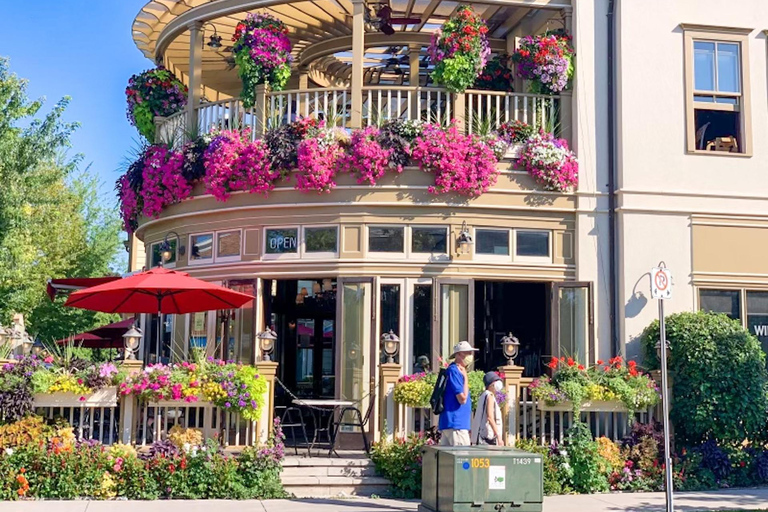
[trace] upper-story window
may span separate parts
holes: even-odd
[[[166,267],[171,268],[175,267],[177,256],[177,250],[178,244],[176,239],[170,239],[168,242],[168,248],[165,247],[165,242],[159,242],[151,244],[150,249],[150,259],[151,267],[158,267],[161,263]],[[167,259],[164,259],[164,252],[166,252]]]
[[[404,239],[405,229],[403,226],[368,226],[368,248],[369,252],[393,253],[405,253]]]
[[[190,252],[189,250],[188,264],[195,265],[231,262],[240,260],[242,252],[242,229],[213,232],[190,234],[189,241]]]
[[[749,155],[751,151],[751,129],[749,105],[748,38],[749,30],[692,26],[685,25],[686,81],[687,148],[689,152],[723,153]]]

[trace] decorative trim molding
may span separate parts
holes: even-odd
[[[710,33],[723,34],[747,35],[753,32],[756,29],[750,28],[727,27],[721,26],[713,26],[696,24],[682,23],[679,26],[685,31],[706,32]]]

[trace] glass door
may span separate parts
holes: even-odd
[[[337,349],[337,359],[339,363],[339,381],[337,385],[338,397],[343,400],[354,401],[364,415],[371,400],[376,398],[370,395],[373,389],[376,364],[373,325],[375,320],[373,312],[373,279],[356,280],[352,279],[340,279],[338,288],[341,294],[337,303],[338,311],[337,318],[341,318],[340,342]],[[369,424],[373,424],[373,419]]]
[[[593,327],[594,319],[592,300],[592,283],[582,282],[575,282],[571,283],[555,283],[552,288],[552,357],[571,357],[581,364],[588,365],[592,364],[596,358],[594,344],[594,331]]]
[[[473,280],[437,279],[435,287],[438,291],[437,299],[434,304],[435,309],[433,334],[435,338],[433,344],[433,361],[440,362],[446,362],[450,356],[455,345],[461,341],[467,341],[474,347],[474,328],[469,328],[474,325],[474,289]]]
[[[303,398],[333,398],[335,389],[334,356],[335,318],[297,318],[296,323],[296,395]]]

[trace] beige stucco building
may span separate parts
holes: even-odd
[[[742,0],[736,9],[713,0],[647,1],[571,0],[493,0],[471,3],[488,22],[492,51],[512,51],[519,37],[563,27],[573,35],[576,69],[572,90],[551,98],[528,94],[518,79],[513,93],[480,91],[452,94],[429,83],[425,57],[430,35],[459,5],[452,1],[418,0],[389,1],[395,16],[418,19],[386,36],[376,15],[380,5],[351,0],[154,0],[141,10],[134,24],[134,40],[148,58],[171,69],[190,86],[190,108],[172,118],[157,120],[160,137],[172,136],[188,125],[206,131],[238,116],[260,136],[275,116],[340,114],[338,124],[351,129],[373,123],[374,113],[387,119],[422,119],[434,114],[451,116],[469,131],[475,119],[541,121],[540,113],[554,118],[580,159],[579,187],[564,194],[543,190],[510,158],[500,162],[500,180],[489,192],[470,200],[428,194],[429,176],[413,167],[370,188],[342,175],[329,195],[299,193],[286,181],[267,197],[238,193],[220,203],[197,186],[193,198],[167,208],[158,219],[142,219],[131,245],[131,271],[159,263],[161,243],[168,241],[175,253],[166,265],[254,294],[252,305],[230,313],[213,312],[168,319],[162,347],[148,341],[142,349],[146,360],[189,354],[189,347],[216,344],[227,358],[258,361],[256,334],[271,325],[279,335],[274,355],[280,380],[298,396],[362,398],[377,387],[381,335],[392,330],[402,339],[399,360],[404,374],[435,365],[463,338],[480,348],[477,366],[487,370],[503,363],[500,338],[511,332],[522,342],[518,362],[529,376],[539,375],[551,356],[571,355],[588,365],[617,353],[637,354],[636,337],[658,312],[650,296],[649,270],[663,260],[674,273],[674,292],[667,311],[729,308],[751,326],[768,313],[768,274],[762,252],[768,227],[767,183],[762,177],[768,132],[767,4],[758,0]],[[296,62],[286,92],[257,91],[257,107],[245,110],[237,99],[241,85],[227,48],[236,23],[251,11],[272,13],[288,25]],[[211,37],[223,36],[222,48],[211,47]],[[155,340],[150,321],[145,320],[149,340]]]

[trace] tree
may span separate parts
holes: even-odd
[[[19,311],[29,318],[28,330],[44,339],[61,338],[84,329],[92,328],[113,318],[102,314],[66,308],[49,303],[45,293],[48,278],[102,276],[110,272],[109,265],[120,252],[119,218],[115,208],[109,207],[98,196],[98,183],[86,172],[75,174],[82,157],[67,158],[66,152],[70,145],[70,136],[77,127],[77,123],[64,123],[61,118],[69,100],[65,97],[42,119],[35,118],[42,106],[42,101],[29,101],[26,96],[26,81],[9,72],[7,59],[0,58],[0,304],[0,323],[8,323],[12,314]]]

